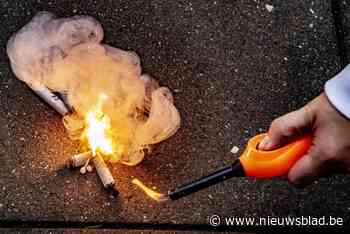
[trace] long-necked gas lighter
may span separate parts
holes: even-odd
[[[310,136],[301,137],[290,143],[280,148],[269,151],[258,150],[258,145],[267,134],[259,134],[249,140],[244,152],[234,163],[211,174],[200,179],[176,188],[168,193],[166,196],[167,199],[176,200],[180,198],[191,194],[203,189],[221,182],[233,177],[241,177],[243,176],[259,178],[270,178],[285,175],[290,169],[302,156],[306,154],[312,143],[312,140]]]

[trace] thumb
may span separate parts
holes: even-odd
[[[267,135],[261,142],[258,147],[259,149],[264,150],[271,150],[279,147],[291,140],[291,139],[303,134],[307,130],[312,127],[313,120],[313,116],[311,112],[308,108],[308,106],[304,106],[304,107],[298,110],[291,112],[276,119],[272,122]]]

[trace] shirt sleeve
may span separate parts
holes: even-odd
[[[328,98],[335,108],[343,114],[348,118],[350,119],[350,64],[349,64],[338,74],[334,77],[326,82],[325,87],[325,92]]]

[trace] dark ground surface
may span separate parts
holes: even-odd
[[[337,27],[336,31],[338,35],[338,44],[341,52],[340,54],[343,59],[343,63],[346,64],[350,61],[350,1],[346,1],[342,0],[344,1],[337,1],[336,0],[337,4],[334,4],[335,22]]]
[[[25,229],[2,229],[0,228],[1,233],[5,232],[9,234],[23,234],[21,233],[30,234],[45,234],[49,233],[62,234],[101,234],[123,234],[127,232],[129,234],[153,234],[151,233],[158,234],[174,234],[178,233],[185,234],[214,234],[218,232],[208,231],[184,231],[180,232],[175,230],[137,230],[133,229],[127,230],[123,229],[119,230],[103,229],[68,229],[70,228],[65,229],[61,228],[62,229],[47,229],[43,228]],[[222,233],[228,233],[239,234],[241,233],[233,232],[224,232]],[[248,234],[250,233],[245,233]]]
[[[350,176],[342,176],[323,179],[303,190],[297,190],[281,179],[263,180],[236,178],[178,201],[161,204],[152,201],[131,184],[131,179],[135,177],[163,192],[180,184],[195,179],[232,162],[233,158],[225,155],[235,144],[242,150],[247,139],[266,129],[273,118],[302,106],[322,91],[324,82],[340,71],[347,61],[345,48],[350,48],[350,29],[345,27],[350,18],[347,2],[337,1],[145,1],[41,1],[0,0],[0,160],[0,227],[33,227],[62,228],[92,226],[113,228],[117,227],[147,229],[210,229],[207,218],[212,215],[248,217],[287,216],[335,216],[344,218],[345,227],[350,228]],[[67,158],[78,150],[78,144],[70,141],[65,133],[60,116],[43,103],[22,83],[16,79],[10,69],[5,49],[6,40],[40,10],[49,10],[61,16],[87,14],[96,17],[105,28],[105,42],[117,47],[136,51],[140,55],[144,71],[153,75],[163,84],[174,91],[175,101],[182,117],[182,127],[175,136],[159,145],[152,154],[140,165],[132,168],[121,165],[110,166],[120,189],[119,198],[112,198],[102,187],[95,173],[82,176],[79,172],[61,168]],[[230,230],[249,231],[249,227],[226,227]],[[270,13],[265,7],[266,2],[275,8]]]

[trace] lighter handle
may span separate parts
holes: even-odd
[[[241,156],[240,160],[245,172],[246,176],[261,178],[269,178],[273,177],[280,176],[287,174],[290,169],[300,158],[306,154],[311,146],[312,142],[311,136],[306,136],[299,138],[292,142],[284,146],[274,150],[269,151],[265,151],[257,149],[258,145],[261,141],[267,134],[260,134],[250,139],[245,150]]]

